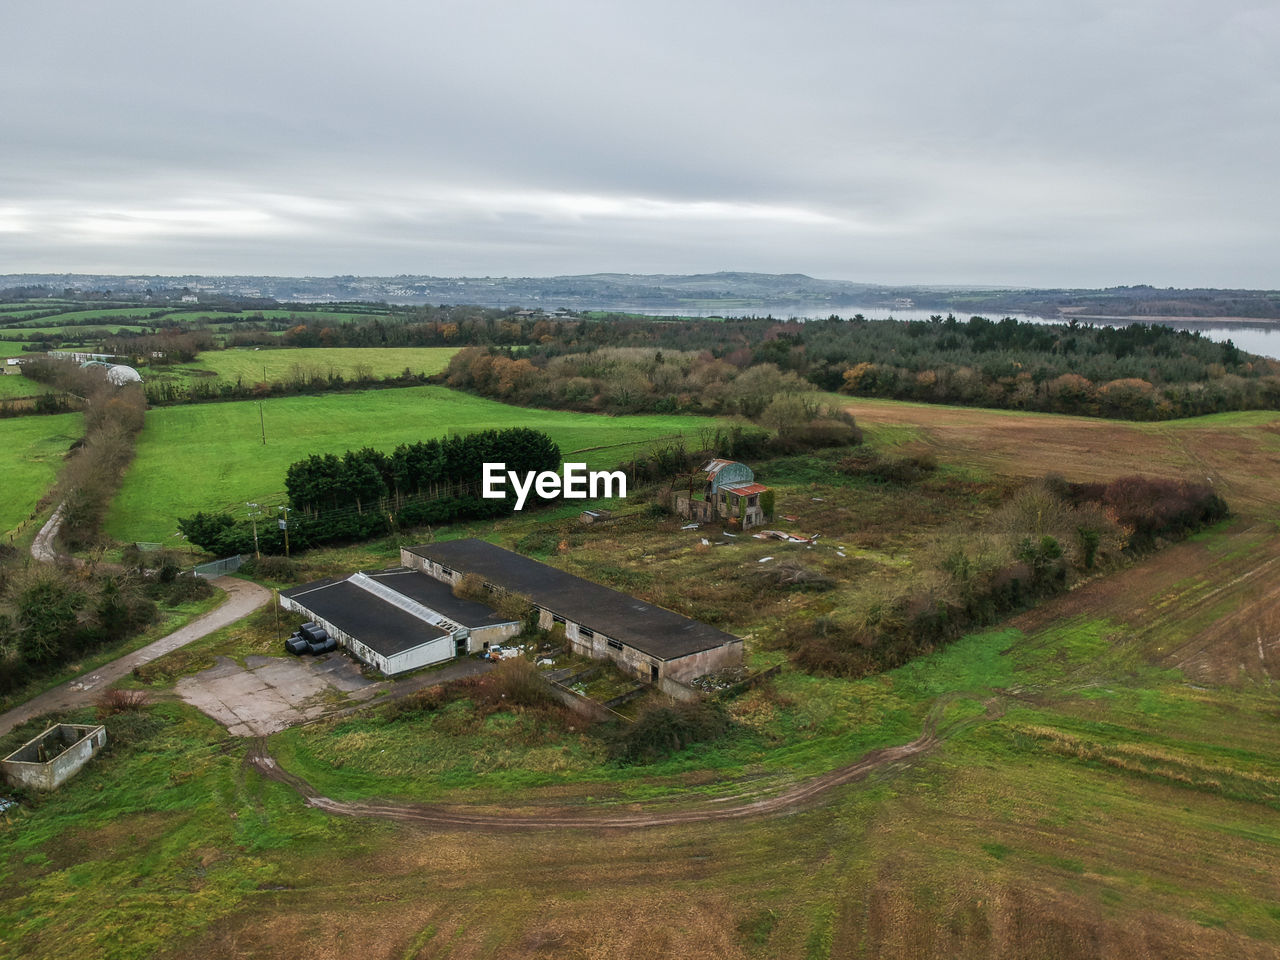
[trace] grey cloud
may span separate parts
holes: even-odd
[[[1271,181],[1280,146],[1280,86],[1273,63],[1280,13],[1269,4],[953,2],[609,4],[229,2],[219,4],[67,1],[8,12],[12,36],[27,37],[0,66],[7,107],[0,165],[0,252],[6,271],[39,270],[295,273],[571,273],[606,269],[687,272],[715,269],[793,270],[858,280],[1076,285],[1134,282],[1274,286],[1271,225],[1280,209]]]

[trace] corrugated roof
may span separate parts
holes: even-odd
[[[720,489],[740,495],[750,495],[760,493],[768,489],[765,485],[753,482],[745,483],[734,483],[722,485]]]
[[[741,643],[740,639],[710,626],[483,541],[464,539],[409,548],[409,552],[464,573],[475,573],[488,582],[525,597],[547,610],[660,660],[672,660],[731,643]]]

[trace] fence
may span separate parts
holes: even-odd
[[[241,554],[231,557],[195,566],[191,572],[196,576],[212,579],[238,570],[245,558]]]

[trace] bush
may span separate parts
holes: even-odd
[[[248,576],[275,581],[286,582],[296,581],[300,575],[300,567],[297,562],[289,558],[277,556],[266,556],[247,559],[241,566],[240,571]]]
[[[509,659],[504,659],[490,675],[493,691],[499,699],[504,700],[509,704],[529,707],[542,705],[551,702],[551,697],[545,684],[539,676],[535,667],[530,661],[521,657],[516,657]]]
[[[98,719],[102,720],[118,714],[136,712],[141,711],[148,703],[147,694],[143,691],[119,689],[114,689],[105,690],[95,701]]]
[[[887,458],[874,451],[864,450],[841,460],[836,469],[849,476],[864,477],[886,483],[905,484],[920,481],[937,469],[937,462],[933,454],[928,452],[896,458]]]
[[[697,700],[647,708],[635,723],[618,733],[610,745],[612,755],[621,762],[637,764],[648,763],[684,749],[694,743],[712,741],[726,734],[732,726],[732,722],[725,710],[718,702]]]

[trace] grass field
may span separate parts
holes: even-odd
[[[37,502],[52,485],[71,444],[82,435],[82,417],[78,414],[58,414],[0,419],[0,447],[4,452],[0,459],[0,533],[8,531],[27,517]]]
[[[27,397],[49,392],[51,388],[46,385],[18,374],[8,373],[0,373],[0,399],[10,398]]]
[[[136,456],[109,514],[106,530],[116,539],[170,542],[178,518],[198,510],[243,508],[245,501],[264,501],[284,493],[284,474],[289,464],[308,455],[369,446],[388,451],[398,444],[458,432],[509,426],[529,426],[544,430],[558,442],[565,455],[584,448],[609,447],[584,453],[581,459],[596,467],[613,466],[627,456],[632,447],[620,446],[678,433],[696,434],[709,420],[685,416],[639,416],[613,417],[511,407],[436,386],[270,399],[261,404],[268,444],[262,445],[258,402],[234,402],[160,408],[149,411]]]
[[[324,376],[333,372],[350,379],[362,371],[376,378],[399,375],[407,369],[416,374],[434,375],[445,369],[457,348],[288,348],[284,349],[237,349],[203,352],[194,363],[171,367],[142,368],[144,379],[152,380],[167,377],[187,378],[212,374],[222,379],[249,383],[286,381],[304,376]]]
[[[372,713],[288,731],[272,739],[280,763],[334,797],[392,797],[483,804],[490,810],[651,810],[774,789],[882,743],[903,743],[919,734],[926,712],[942,717],[937,747],[829,794],[786,816],[638,830],[473,831],[325,815],[241,764],[247,747],[190,709],[168,701],[114,722],[111,750],[60,792],[0,827],[0,957],[414,957],[967,958],[1273,958],[1280,954],[1280,742],[1272,667],[1280,651],[1280,528],[1274,489],[1280,457],[1280,416],[1244,414],[1149,426],[904,405],[850,403],[877,443],[934,450],[952,479],[1038,476],[1050,467],[1078,480],[1137,471],[1211,477],[1237,512],[1231,521],[884,675],[852,682],[784,670],[775,683],[732,701],[737,733],[643,770],[600,763],[600,747],[570,720],[548,726],[515,709],[477,721],[458,709],[398,721]],[[618,524],[581,530],[559,563],[596,563],[600,577],[632,578],[645,592],[713,596],[716,583],[690,584],[688,570],[650,530]],[[771,479],[794,490],[786,508],[823,524],[831,482],[807,459]],[[533,553],[555,553],[567,513],[502,521],[489,534]],[[235,626],[190,656],[193,669],[217,653],[256,653]],[[778,605],[752,602],[731,613],[743,634],[766,631]],[[888,507],[867,489],[860,514],[869,532],[883,524]],[[916,510],[954,512],[943,476]],[[175,413],[243,406],[256,439],[256,404],[174,409]],[[733,548],[754,567],[760,543]],[[413,390],[386,392],[432,398],[435,390]],[[899,556],[892,537],[875,549]]]

